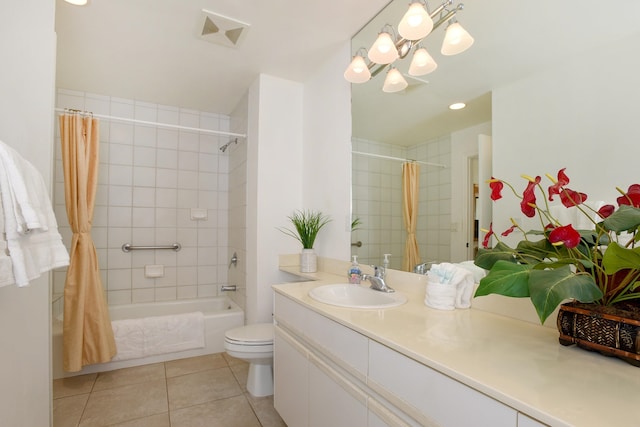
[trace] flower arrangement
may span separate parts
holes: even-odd
[[[304,249],[312,249],[317,235],[321,228],[331,221],[324,213],[307,210],[302,211],[296,211],[291,215],[287,217],[295,227],[295,231],[288,229],[279,228],[280,231],[294,238],[300,242]]]
[[[542,324],[565,299],[610,306],[624,304],[640,299],[640,247],[634,247],[640,237],[640,184],[632,184],[626,192],[617,187],[621,195],[617,199],[618,207],[606,205],[596,210],[584,203],[588,195],[567,188],[570,181],[563,168],[556,177],[546,174],[552,183],[546,191],[541,184],[541,177],[522,176],[528,181],[525,190],[520,194],[509,182],[494,178],[489,181],[492,201],[502,199],[502,191],[506,185],[520,201],[520,211],[529,218],[538,217],[541,229],[526,231],[512,219],[512,226],[500,234],[506,236],[516,230],[522,232],[524,237],[514,249],[502,242],[493,230],[493,224],[486,232],[482,246],[475,259],[475,264],[489,271],[486,277],[481,280],[475,296],[481,296],[493,293],[511,297],[530,297]],[[591,229],[576,229],[573,224],[564,224],[552,214],[549,202],[557,195],[565,208],[576,208],[580,215],[584,215],[592,225]],[[498,241],[492,249],[488,247],[492,235]],[[536,196],[537,191],[544,197],[544,203],[538,203]]]

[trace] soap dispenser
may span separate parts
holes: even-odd
[[[387,253],[382,255],[384,255],[383,263],[383,267],[381,273],[381,277],[384,279],[386,276],[386,270],[388,269],[389,265],[389,257],[393,254]]]
[[[358,263],[357,260],[357,255],[353,255],[352,258],[353,258],[352,263],[349,269],[348,274],[349,283],[352,284],[360,284],[361,280],[362,273]]]

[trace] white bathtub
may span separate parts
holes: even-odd
[[[137,359],[126,360],[86,366],[82,371],[72,373],[64,372],[62,366],[63,346],[62,333],[62,318],[53,318],[52,338],[53,378],[58,378],[105,371],[166,361],[208,354],[224,352],[224,335],[225,331],[244,324],[244,312],[232,301],[223,296],[218,297],[198,299],[124,305],[109,306],[111,320],[129,319],[195,312],[200,312],[204,313],[205,333],[205,347],[203,348],[158,355]]]

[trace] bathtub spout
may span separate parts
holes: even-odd
[[[222,285],[220,289],[222,291],[236,291],[236,285]]]

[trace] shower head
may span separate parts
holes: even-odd
[[[237,144],[238,140],[236,137],[235,139],[230,141],[219,148],[223,153],[224,153],[229,146],[233,143]]]

